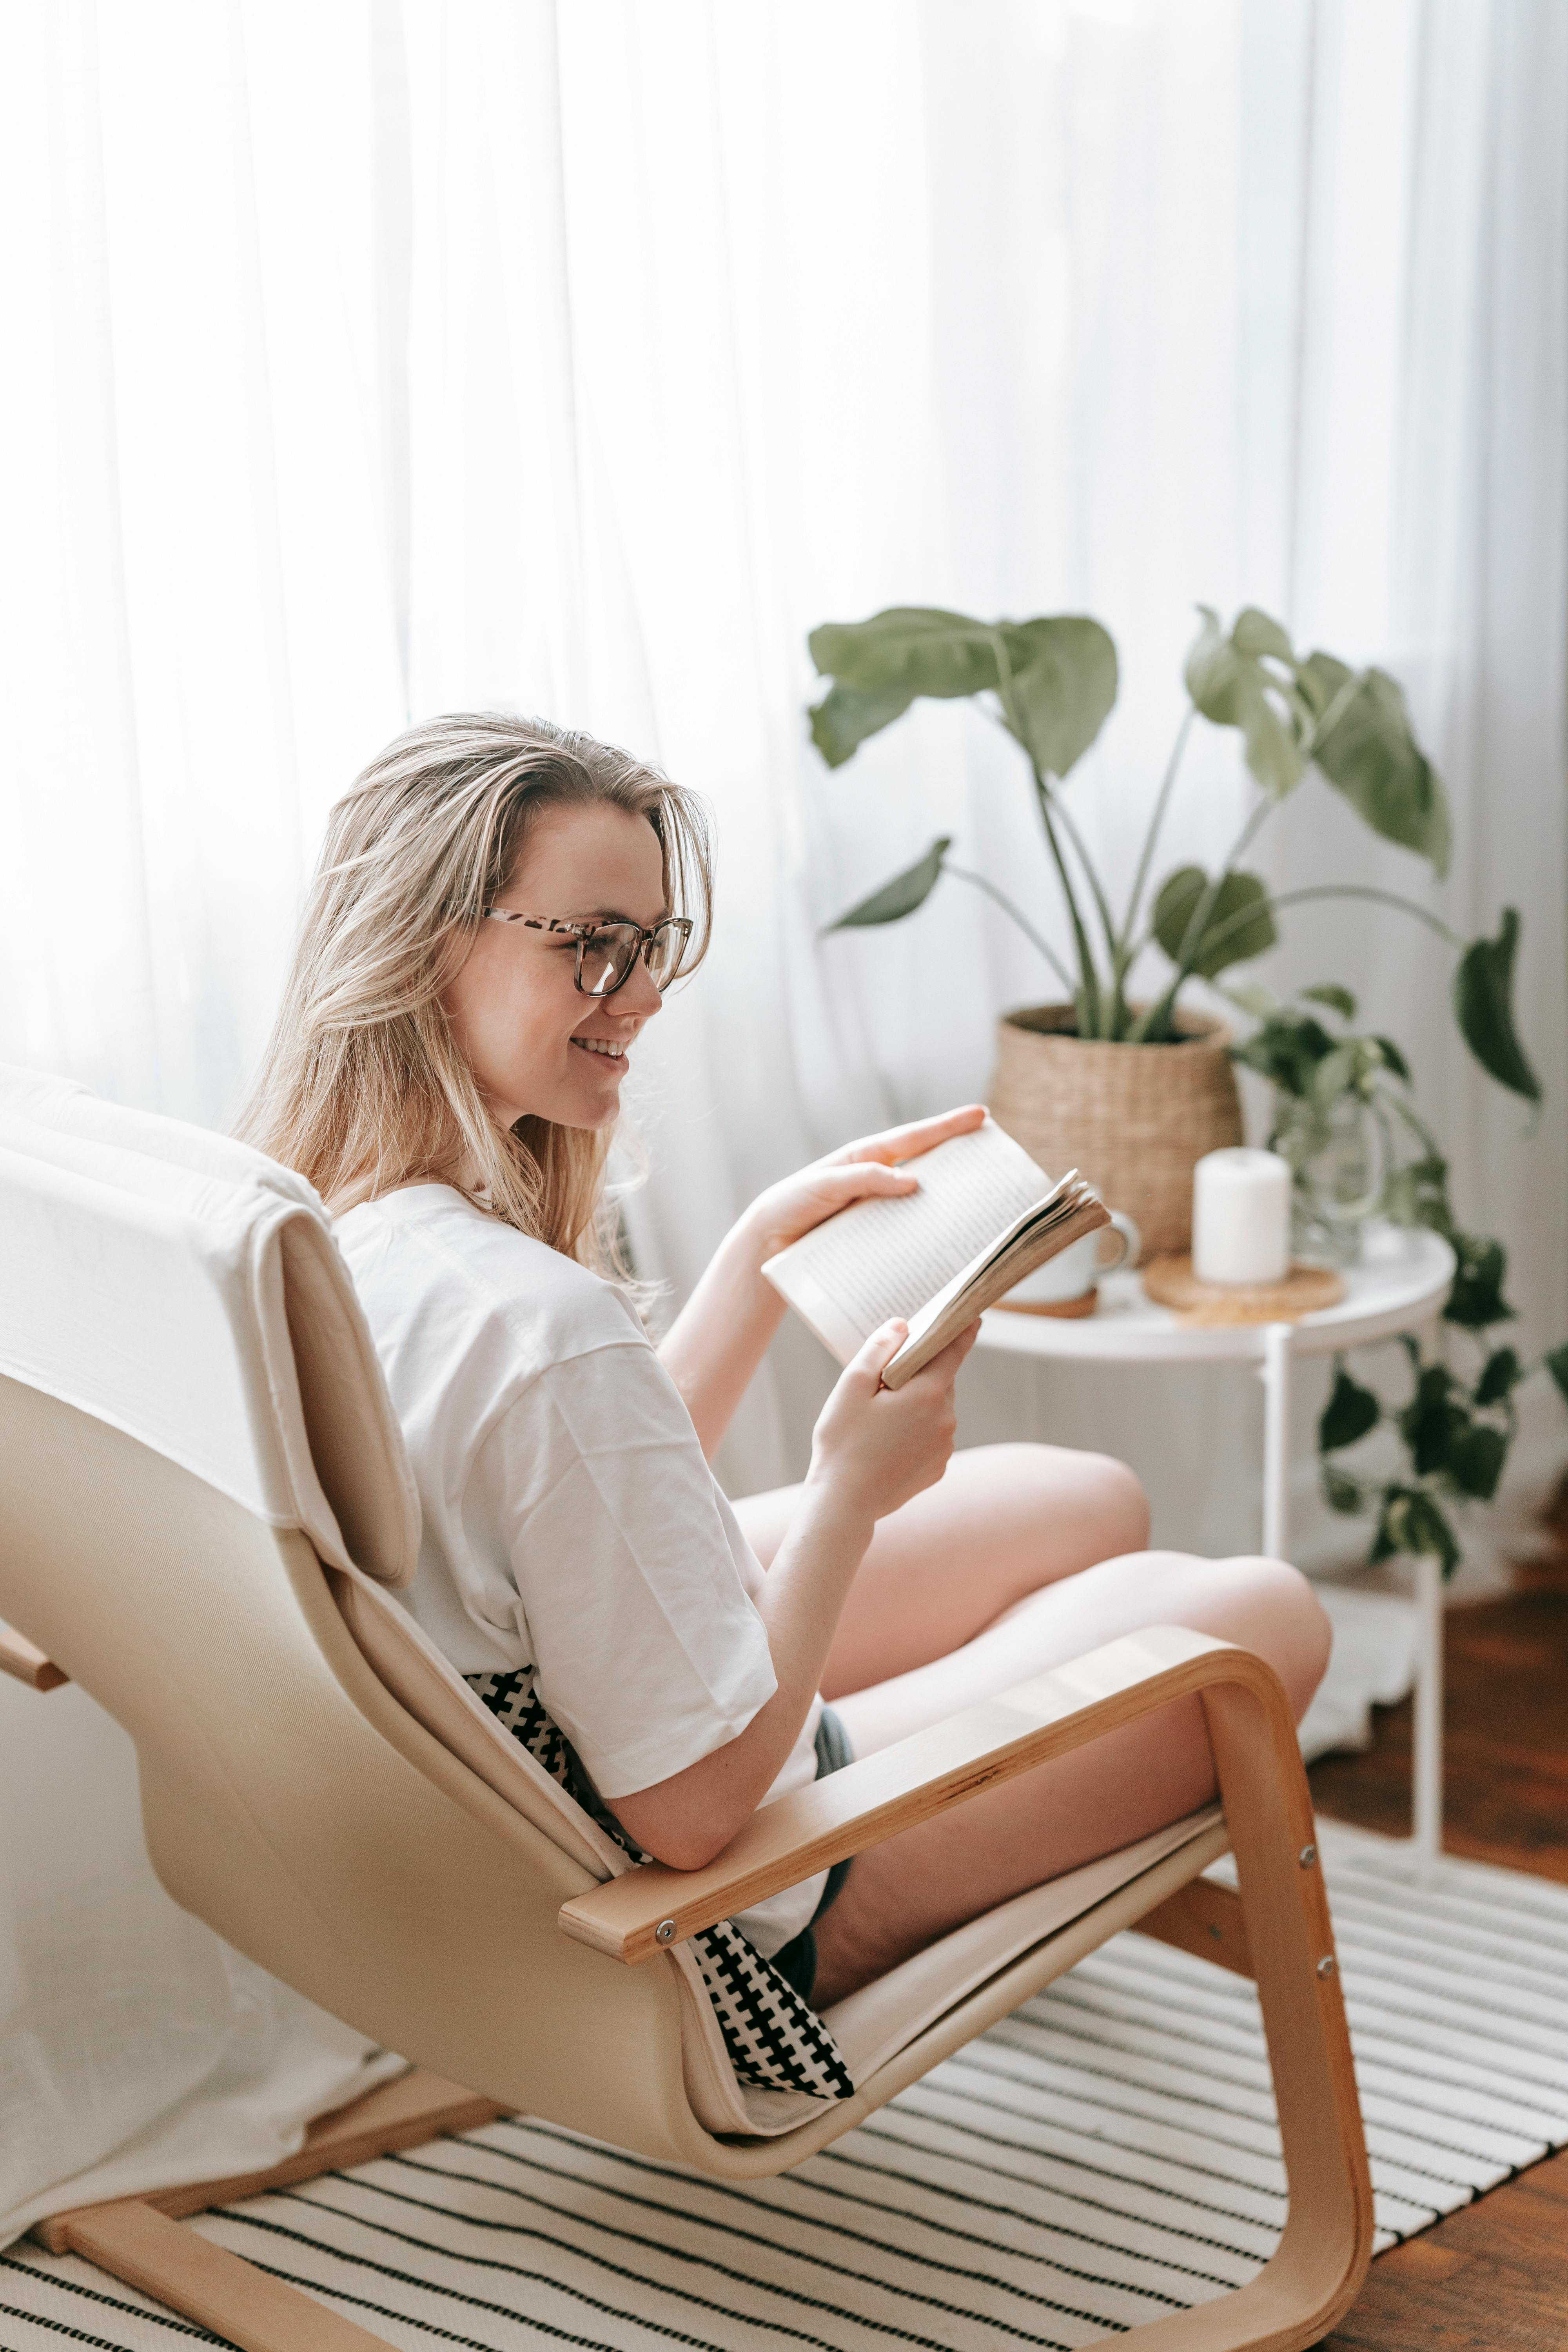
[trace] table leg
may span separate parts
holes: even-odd
[[[1289,1524],[1290,1370],[1293,1327],[1289,1324],[1270,1324],[1264,1331],[1264,1359],[1260,1374],[1265,1389],[1265,1414],[1262,1516],[1262,1550],[1267,1556],[1288,1559]]]
[[[1412,1810],[1413,1844],[1418,1859],[1433,1863],[1441,1856],[1443,1843],[1444,1603],[1441,1565],[1435,1558],[1420,1554],[1413,1559],[1415,1594],[1418,1614],[1416,1674],[1414,1698]]]

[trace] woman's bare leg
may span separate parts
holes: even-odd
[[[948,1655],[1037,1590],[1147,1543],[1148,1508],[1141,1486],[1127,1466],[1106,1455],[1027,1443],[974,1448],[954,1454],[941,1482],[879,1523],[845,1607],[822,1682],[823,1694],[832,1700]],[[794,1486],[746,1498],[735,1507],[748,1538],[764,1566],[770,1564],[790,1524],[801,1490]]]
[[[1200,1702],[1177,1703],[858,1856],[840,1900],[817,1926],[819,1971],[814,2000],[826,2006],[973,1916],[1194,1810],[1214,1796],[1214,1771]],[[1172,1552],[1143,1552],[1106,1561],[1038,1589],[955,1652],[836,1701],[857,1755],[868,1753],[978,1700],[1144,1625],[1173,1622],[1236,1642],[1263,1655],[1280,1675],[1299,1719],[1326,1668],[1331,1638],[1327,1619],[1306,1580],[1283,1562],[1257,1557],[1211,1562]]]

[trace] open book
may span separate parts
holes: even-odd
[[[1075,1170],[1053,1184],[1027,1154],[988,1117],[982,1127],[903,1163],[919,1178],[918,1192],[856,1202],[765,1262],[763,1273],[841,1363],[847,1363],[879,1325],[895,1317],[909,1320],[909,1337],[883,1372],[883,1386],[897,1390],[981,1313],[1059,1250],[1110,1222],[1109,1212]]]

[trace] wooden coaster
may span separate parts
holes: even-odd
[[[1171,1308],[1184,1322],[1196,1326],[1214,1327],[1292,1322],[1341,1302],[1345,1286],[1339,1274],[1328,1268],[1294,1263],[1283,1281],[1264,1285],[1221,1285],[1201,1282],[1194,1276],[1190,1254],[1169,1254],[1152,1258],[1142,1269],[1144,1290],[1150,1300]]]
[[[998,1307],[1016,1313],[1058,1318],[1079,1318],[1093,1314],[1098,1303],[1098,1286],[1094,1286],[1079,1297],[1050,1302],[1027,1302],[1005,1296],[995,1302]]]

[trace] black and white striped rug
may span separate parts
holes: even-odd
[[[1121,1937],[845,2139],[787,2176],[751,2189],[719,2186],[525,2122],[501,2124],[211,2214],[191,2226],[301,2285],[406,2352],[567,2346],[651,2352],[657,2347],[931,2347],[952,2352],[1082,2345],[1246,2281],[1268,2253],[1283,2215],[1283,2183],[1255,1996],[1249,1983],[1132,1934]],[[1568,1887],[1448,1859],[1426,1881],[1401,1847],[1322,1824],[1322,1839],[1377,2197],[1381,2251],[1568,2142]],[[178,2352],[182,2340],[214,2341],[79,2260],[18,2244],[0,2263],[0,2343],[6,2352],[50,2352],[67,2340],[112,2352]]]

